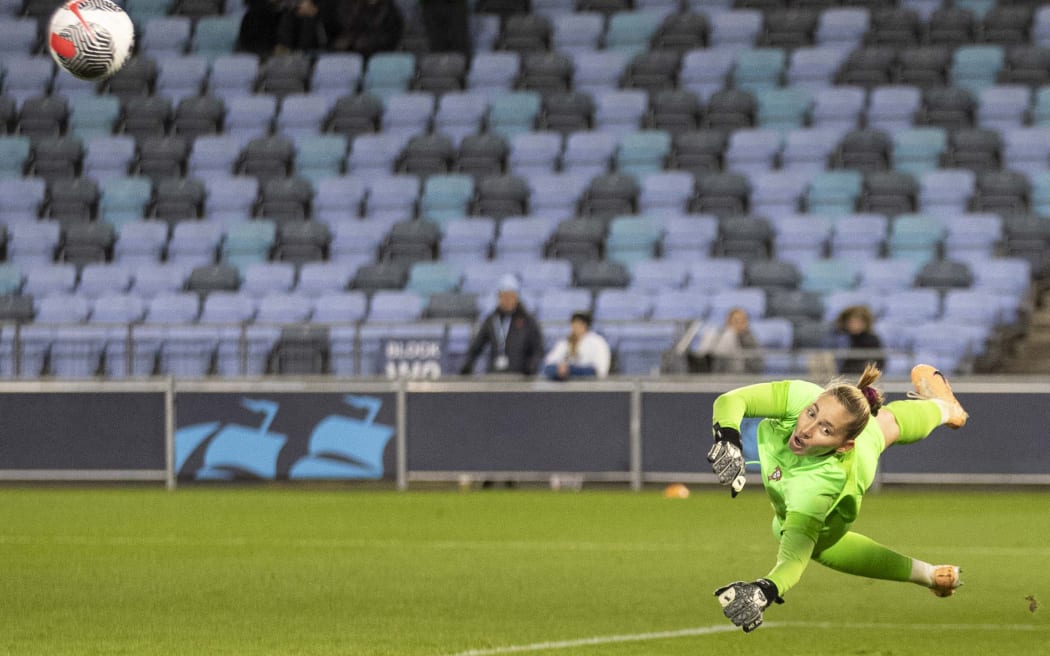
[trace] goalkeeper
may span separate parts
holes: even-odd
[[[722,485],[732,486],[732,497],[742,489],[745,478],[739,426],[743,417],[763,417],[758,427],[758,448],[764,485],[775,511],[772,528],[779,543],[776,565],[764,577],[752,582],[736,581],[715,591],[727,618],[748,633],[762,624],[762,613],[772,602],[783,603],[782,596],[799,581],[810,559],[838,571],[863,577],[916,583],[929,588],[938,596],[949,597],[960,584],[958,567],[947,565],[936,566],[895,552],[850,529],[859,512],[863,495],[872,483],[881,452],[894,443],[908,444],[924,439],[938,426],[963,427],[968,417],[942,373],[927,364],[912,368],[911,378],[916,390],[908,399],[883,405],[883,394],[874,387],[882,372],[869,362],[856,384],[834,381],[825,388],[800,380],[759,383],[720,394],[713,404],[714,444],[707,456]]]

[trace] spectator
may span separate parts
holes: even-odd
[[[430,52],[460,52],[469,58],[471,53],[471,39],[469,23],[469,8],[467,0],[420,0],[422,7],[422,14]]]
[[[276,42],[274,53],[281,54],[296,51],[307,51],[320,49],[326,46],[327,39],[322,18],[319,15],[326,4],[326,0],[295,0],[285,5],[278,17],[276,28]]]
[[[880,339],[872,330],[874,320],[870,307],[863,305],[857,305],[844,308],[835,321],[838,334],[838,338],[835,346],[842,349],[876,351],[882,348],[882,343]],[[863,372],[868,362],[872,362],[880,369],[884,368],[885,358],[881,353],[869,354],[862,357],[849,357],[841,359],[838,367],[840,373],[859,373]]]
[[[516,276],[509,274],[500,279],[498,289],[498,303],[496,309],[485,318],[470,344],[460,373],[466,375],[473,371],[475,361],[485,348],[489,347],[487,369],[488,373],[514,373],[530,376],[535,375],[543,355],[544,342],[539,324],[523,305],[519,299],[520,284]]]
[[[609,345],[601,335],[591,330],[592,318],[590,313],[581,311],[573,314],[570,321],[570,331],[568,336],[558,341],[545,358],[543,374],[551,380],[567,380],[571,378],[591,377],[604,378],[608,375],[611,357]]]
[[[332,4],[332,11],[325,16],[325,21],[331,50],[356,52],[367,58],[376,52],[395,50],[400,42],[404,27],[404,16],[394,0],[329,0]]]
[[[750,330],[748,312],[742,308],[736,307],[731,309],[727,315],[724,325],[710,328],[703,333],[697,349],[690,354],[691,370],[699,372],[726,373],[761,373],[763,369],[763,360],[756,354],[757,343]]]
[[[277,25],[281,19],[282,9],[280,3],[275,0],[246,0],[245,5],[247,9],[242,17],[238,34],[237,51],[249,52],[262,57],[270,55],[273,51],[277,42]]]

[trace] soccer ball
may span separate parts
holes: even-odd
[[[54,60],[64,69],[78,78],[94,81],[102,80],[116,73],[128,61],[134,42],[134,26],[129,16],[120,6],[109,0],[70,0],[56,9],[50,18],[48,42],[49,50]]]

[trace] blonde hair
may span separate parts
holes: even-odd
[[[878,381],[882,374],[881,370],[872,362],[868,362],[856,383],[851,383],[841,379],[832,380],[825,389],[825,393],[833,397],[844,407],[851,418],[850,422],[844,427],[847,439],[856,438],[865,427],[872,416],[876,415],[884,402],[883,393],[873,386]]]

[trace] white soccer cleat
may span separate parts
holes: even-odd
[[[957,588],[962,585],[960,578],[960,568],[956,566],[948,565],[935,566],[933,577],[933,583],[930,587],[931,591],[938,597],[945,597],[952,596]]]

